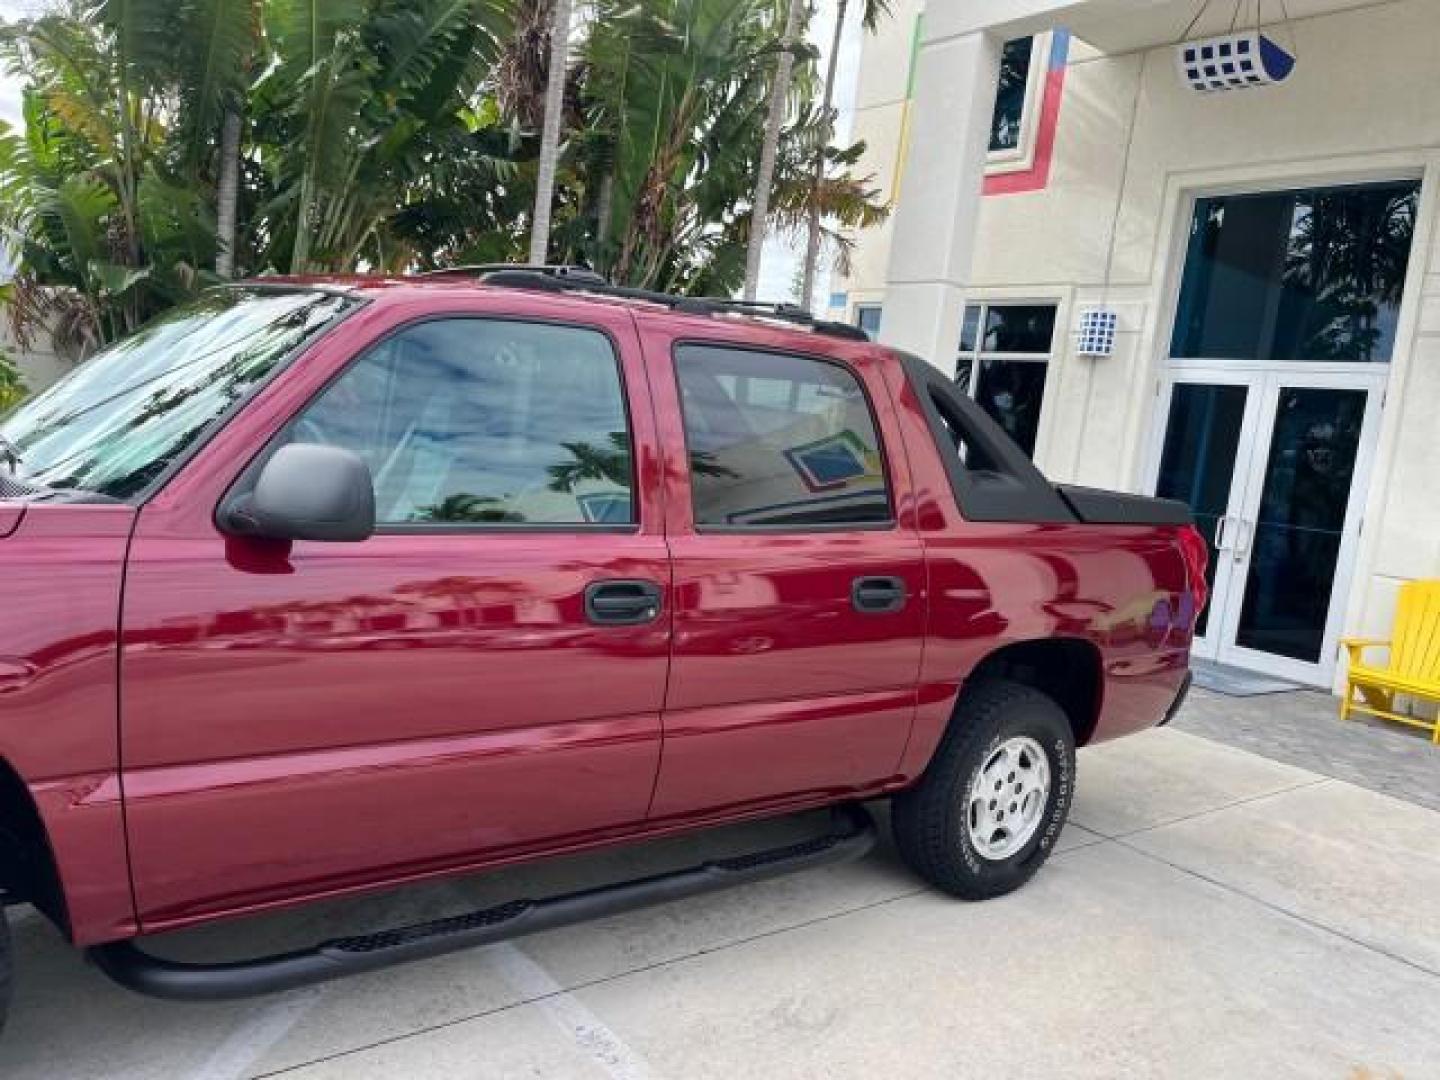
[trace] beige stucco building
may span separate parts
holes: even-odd
[[[1440,575],[1440,238],[1440,3],[1435,0],[1227,0],[1203,6],[1192,0],[899,0],[889,21],[866,41],[854,133],[869,142],[869,167],[894,201],[892,221],[858,237],[852,275],[837,282],[831,315],[860,322],[951,372],[1061,480],[1179,496],[1192,502],[1213,544],[1218,577],[1199,652],[1218,662],[1321,686],[1335,683],[1342,635],[1386,636],[1401,582]],[[1201,93],[1186,78],[1233,61],[1235,82],[1248,48],[1264,49],[1269,69],[1294,68],[1275,85]],[[1111,355],[1082,356],[1077,334],[1084,319],[1112,313],[1119,323]],[[1184,61],[1175,44],[1232,32],[1226,45]]]

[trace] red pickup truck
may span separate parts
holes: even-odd
[[[1075,748],[1163,723],[1184,697],[1194,621],[1205,599],[1207,550],[1182,504],[1049,484],[996,425],[932,366],[796,312],[612,288],[585,274],[514,270],[413,279],[269,280],[216,289],[99,355],[0,423],[0,880],[6,903],[32,902],[111,976],[142,993],[216,999],[282,989],[862,852],[874,832],[859,802],[889,796],[898,851],[922,877],[963,898],[989,898],[1017,887],[1041,866],[1066,818],[1075,782]],[[545,856],[820,806],[836,806],[832,831],[793,846],[240,962],[177,963],[146,952],[137,938],[196,924]],[[11,983],[9,947],[0,921],[0,985]]]

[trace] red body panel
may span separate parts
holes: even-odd
[[[914,392],[897,364],[884,371],[903,420],[932,592],[932,605],[922,685],[940,687],[959,683],[985,656],[1008,643],[1064,637],[1088,642],[1098,650],[1104,675],[1098,720],[1090,742],[1103,741],[1158,724],[1178,692],[1187,670],[1195,613],[1186,567],[1173,526],[1027,525],[967,522],[961,517]],[[952,701],[943,699],[919,714],[903,770],[910,776],[924,768],[948,720]]]
[[[1184,678],[1193,612],[1174,528],[974,524],[962,520],[913,390],[887,350],[740,320],[682,317],[630,305],[451,284],[389,284],[273,382],[142,508],[0,504],[0,561],[7,585],[0,615],[0,752],[35,794],[60,866],[75,939],[84,943],[705,823],[896,789],[919,774],[935,749],[967,673],[1003,644],[1064,636],[1091,644],[1105,672],[1097,740],[1158,723]],[[271,544],[225,538],[213,521],[217,503],[264,443],[350,359],[392,328],[421,317],[458,312],[569,322],[605,330],[621,355],[636,449],[640,526],[630,533],[487,531],[376,536],[360,544]],[[896,518],[893,527],[803,533],[718,533],[695,529],[671,348],[676,339],[724,341],[842,360],[865,382],[885,449]],[[582,590],[598,577],[650,578],[664,588],[662,619],[640,627],[596,627],[584,621]],[[856,613],[849,598],[859,575],[898,577],[906,583],[906,606],[883,616]]]
[[[136,930],[127,862],[119,776],[116,641],[126,547],[135,513],[125,506],[49,506],[27,510],[22,522],[13,505],[0,507],[0,523],[8,517],[19,526],[0,540],[0,756],[31,789],[64,885],[71,927],[84,940],[124,937]]]

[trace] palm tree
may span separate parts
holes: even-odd
[[[468,136],[461,113],[488,75],[510,22],[505,0],[268,0],[264,9],[278,61],[259,87],[269,126],[265,136],[274,143],[269,212],[273,261],[296,272],[318,269],[352,269],[363,259],[376,269],[406,266],[411,253],[395,248],[387,227],[431,174],[449,169],[456,147]]]
[[[794,50],[805,7],[805,0],[789,0],[785,29],[781,40],[771,92],[759,169],[757,174],[750,218],[750,232],[744,284],[744,299],[751,302],[755,299],[766,228],[776,158],[794,64]]]
[[[186,174],[197,180],[211,160],[218,132],[215,190],[216,236],[215,273],[223,279],[232,276],[234,268],[241,143],[246,95],[254,58],[260,46],[260,0],[181,0],[178,38],[181,45],[178,94],[182,112],[178,131]]]
[[[532,221],[529,260],[532,265],[544,265],[547,260],[555,177],[558,160],[569,47],[571,16],[571,0],[554,0],[549,63],[546,86],[543,130],[539,153],[534,213]]]
[[[822,115],[827,126],[827,138],[817,146],[812,183],[812,192],[818,192],[824,180],[828,143],[833,139],[834,119],[833,104],[837,66],[850,0],[838,0],[835,21],[824,84]],[[806,249],[802,266],[800,303],[807,312],[812,306],[817,266],[822,238],[820,205],[818,199],[812,199],[808,214]],[[880,18],[889,14],[889,0],[863,0],[862,25],[867,32],[874,32]]]

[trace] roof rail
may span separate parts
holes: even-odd
[[[654,303],[682,313],[707,315],[728,314],[745,314],[789,323],[807,328],[817,333],[853,341],[870,341],[864,330],[848,324],[816,318],[797,305],[786,303],[775,304],[714,297],[687,297],[651,290],[611,284],[593,270],[579,267],[502,266],[461,267],[432,273],[444,274],[475,273],[487,285],[555,292],[578,292]]]
[[[466,276],[485,277],[491,274],[514,271],[546,276],[558,279],[583,280],[602,285],[608,284],[605,278],[591,268],[577,265],[494,264],[464,264],[456,266],[421,272],[418,276],[426,277],[449,276]]]

